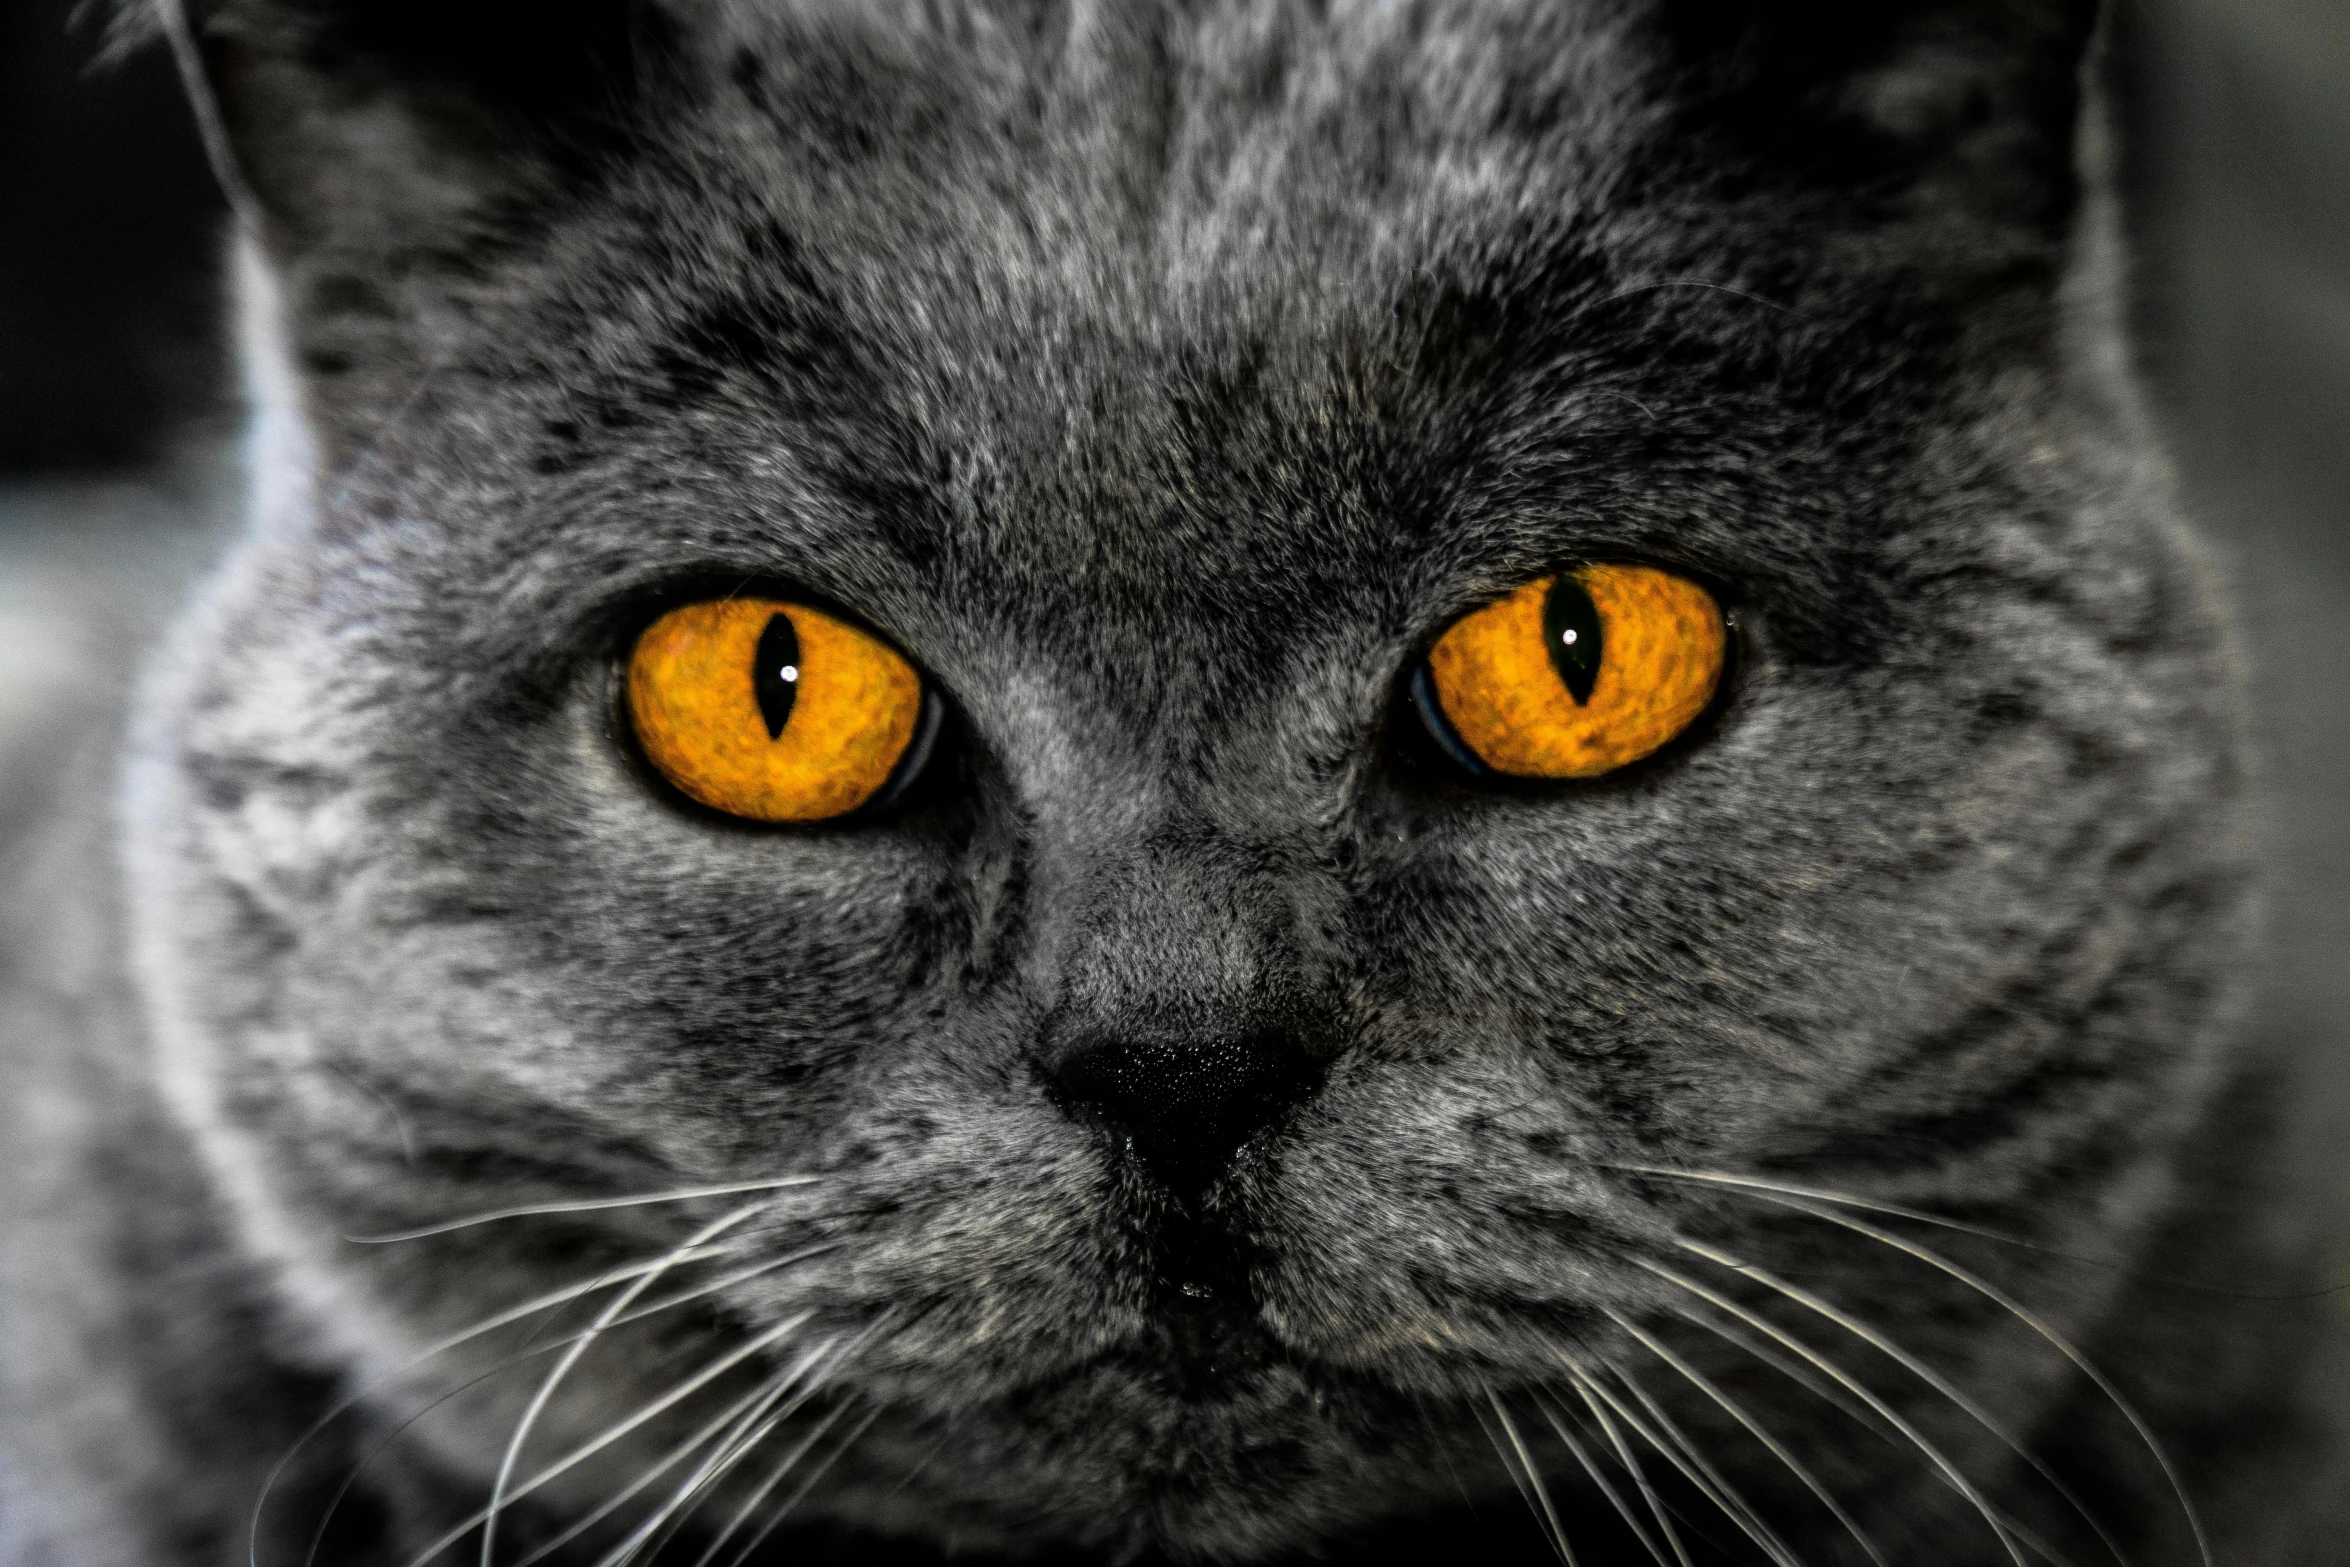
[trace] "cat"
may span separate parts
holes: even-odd
[[[0,1560],[15,1564],[838,1561],[2347,1562],[2324,1342],[2274,1054],[2241,1028],[2259,905],[2239,693],[2227,620],[2170,491],[2126,354],[2090,3],[1528,0],[1515,4],[1020,0],[211,0],[163,12],[238,205],[234,288],[253,408],[246,521],[124,697],[151,598],[106,595],[121,622],[13,742]]]

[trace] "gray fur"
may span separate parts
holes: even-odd
[[[483,1501],[537,1376],[493,1376],[397,1431],[402,1415],[492,1361],[409,1355],[516,1302],[676,1245],[745,1196],[524,1217],[386,1245],[352,1241],[509,1207],[806,1175],[735,1232],[787,1265],[609,1337],[538,1418],[524,1473],[773,1325],[810,1314],[767,1360],[830,1344],[821,1389],[772,1438],[859,1431],[800,1502],[801,1547],[1249,1559],[1288,1551],[1445,1558],[1471,1504],[1495,1561],[1548,1552],[1513,1500],[1506,1413],[1587,1560],[1638,1549],[1542,1411],[1603,1442],[1565,1366],[1624,1367],[1810,1563],[1864,1559],[1806,1491],[1616,1322],[1662,1335],[1800,1451],[1895,1563],[2006,1560],[1990,1527],[1918,1457],[1682,1324],[1659,1264],[1748,1302],[1770,1293],[1678,1244],[1691,1237],[1843,1304],[2044,1447],[2143,1562],[2194,1559],[2160,1474],[2065,1357],[2019,1320],[1913,1258],[1757,1197],[1625,1168],[1728,1172],[1935,1211],[2045,1249],[1906,1230],[1967,1260],[2149,1397],[2232,1560],[2319,1561],[2294,1499],[2318,1439],[2285,1423],[2291,1332],[2213,1377],[2157,1271],[2267,1261],[2241,1221],[2259,1062],[2231,1042],[2252,905],[2230,643],[2145,434],[2116,334],[2110,219],[2073,89],[2089,30],[2079,8],[1925,5],[1804,24],[1765,5],[594,5],[544,36],[435,9],[220,0],[194,26],[253,208],[241,276],[260,420],[254,522],[149,672],[121,795],[126,973],[93,980],[120,1015],[40,1024],[49,1070],[118,1073],[141,1169],[49,1144],[50,1187],[133,1209],[193,1250],[184,1341],[113,1326],[69,1352],[59,1309],[10,1294],[50,1367],[80,1365],[122,1401],[73,1429],[121,1434],[120,1465],[45,1450],[57,1397],[8,1409],[9,1464],[61,1519],[23,1562],[240,1559],[260,1474],[336,1389],[369,1391],[298,1458],[262,1523],[263,1562],[295,1561],[343,1467],[387,1437],[331,1538],[345,1559],[389,1562]],[[753,832],[677,808],[643,780],[614,729],[612,661],[654,603],[776,581],[850,608],[907,651],[948,697],[949,745],[908,805],[858,825]],[[1718,585],[1740,626],[1736,690],[1697,742],[1594,787],[1497,793],[1454,778],[1414,743],[1399,684],[1452,617],[1565,559],[1652,558]],[[1301,1016],[1321,1083],[1202,1191],[1169,1193],[1051,1090],[1045,1063],[1070,1029],[1267,1029]],[[2028,1526],[2087,1559],[2080,1520],[1953,1406],[1782,1298],[1757,1308],[1837,1355]],[[727,1378],[513,1509],[509,1555],[607,1499],[748,1382]],[[1655,1452],[1647,1461],[1706,1561],[1756,1550]],[[764,1460],[720,1483],[698,1528],[747,1500]]]

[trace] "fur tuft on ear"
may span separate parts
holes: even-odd
[[[1733,155],[1729,163],[1767,180],[1840,190],[1870,203],[2053,232],[2067,223],[2077,197],[2074,142],[2080,115],[2084,60],[2097,27],[2098,0],[1664,0],[1661,12],[1671,51],[1684,74],[1693,129],[1712,133]]]

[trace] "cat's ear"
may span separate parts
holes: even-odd
[[[656,0],[138,0],[156,6],[207,113],[217,161],[272,242],[295,251],[448,245],[497,207],[557,189],[597,165],[641,123],[645,95],[669,58],[674,28]]]
[[[2098,25],[2099,0],[1660,0],[1687,114],[1720,138],[1718,145],[1763,178],[1852,192],[1884,208],[2052,231],[2065,226],[2077,197],[2076,139],[2081,119],[2085,61]]]

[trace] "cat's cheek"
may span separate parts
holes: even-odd
[[[506,870],[538,967],[564,977],[561,1003],[582,1029],[641,1044],[656,1069],[757,1081],[803,1080],[903,1035],[914,1018],[941,1005],[938,988],[971,943],[953,873],[952,826],[930,821],[867,828],[746,824],[677,804],[650,787],[615,745],[609,723],[583,705],[562,747],[568,767],[536,807],[538,820]]]

